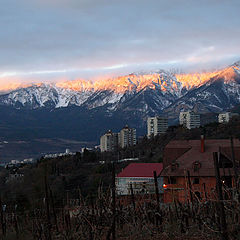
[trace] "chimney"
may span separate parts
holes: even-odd
[[[204,135],[201,135],[201,153],[204,153],[205,152],[205,148]]]

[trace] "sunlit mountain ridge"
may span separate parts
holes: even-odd
[[[228,69],[233,69],[230,67],[223,70],[216,71],[212,72],[196,73],[182,74],[173,74],[163,70],[155,73],[147,74],[147,73],[139,75],[137,74],[131,74],[123,76],[118,77],[99,80],[94,82],[90,81],[80,80],[69,81],[59,82],[55,85],[58,87],[70,89],[76,91],[84,91],[88,90],[97,91],[108,90],[113,91],[119,93],[123,93],[127,91],[131,91],[136,90],[137,92],[147,87],[151,88],[155,88],[158,83],[162,91],[165,91],[165,89],[167,82],[171,81],[173,88],[176,88],[176,82],[181,83],[182,87],[190,88],[199,86],[205,83],[212,78],[220,74],[224,71]]]
[[[190,89],[194,87],[197,87],[205,83],[215,76],[220,76],[229,81],[234,78],[236,71],[240,71],[239,62],[237,62],[232,65],[222,69],[216,71],[202,72],[191,73],[175,74],[169,71],[160,70],[153,73],[142,73],[140,74],[136,73],[118,77],[108,78],[99,79],[95,81],[80,79],[65,81],[58,81],[54,84],[50,84],[57,86],[55,87],[67,89],[80,92],[91,91],[102,91],[104,90],[113,91],[117,93],[123,93],[127,91],[134,91],[138,92],[147,87],[152,88],[152,89],[156,88],[156,83],[160,87],[162,91],[166,91],[166,86],[170,84],[173,90],[177,88],[177,83],[180,83],[182,88]],[[11,82],[10,80],[6,80],[3,85],[0,82],[0,92],[8,92],[12,91],[16,89],[29,87],[34,85],[39,86],[44,83],[27,83]]]
[[[236,73],[235,71],[240,71],[239,64],[240,63],[236,63],[231,66],[215,71],[190,73],[182,74],[176,74],[167,71],[161,70],[154,73],[135,74],[131,74],[123,76],[105,79],[101,79],[93,82],[91,81],[79,80],[58,82],[56,85],[58,87],[71,89],[77,91],[84,91],[88,90],[97,91],[108,90],[113,91],[118,93],[122,93],[133,90],[140,91],[146,87],[155,88],[157,83],[161,86],[161,90],[165,91],[167,82],[171,81],[172,88],[176,88],[176,82],[181,83],[181,86],[189,89],[193,87],[197,87],[205,83],[216,76],[222,77],[230,82],[234,77]]]
[[[54,109],[75,106],[90,109],[104,108],[107,114],[119,111],[121,108],[125,111],[140,111],[145,115],[159,113],[170,107],[173,113],[173,106],[178,106],[175,110],[179,111],[187,109],[193,109],[198,106],[196,111],[204,112],[213,111],[221,111],[240,103],[240,77],[239,62],[220,70],[211,72],[182,74],[176,74],[171,71],[158,70],[158,71],[146,73],[134,73],[123,76],[93,81],[88,81],[81,79],[70,81],[60,81],[56,83],[41,83],[24,86],[5,94],[0,95],[0,105],[12,106],[16,108],[27,108],[31,109],[44,108]],[[198,109],[201,104],[201,110]]]

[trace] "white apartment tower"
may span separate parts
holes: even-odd
[[[147,120],[147,135],[149,139],[151,136],[155,136],[162,133],[165,133],[168,128],[168,118],[159,116],[155,116],[157,117],[149,117]]]
[[[116,150],[116,149],[118,145],[118,135],[117,133],[113,133],[110,129],[107,133],[102,136],[101,135],[100,142],[100,146],[101,152],[110,151],[112,151]]]
[[[218,122],[221,123],[225,123],[229,122],[231,118],[235,116],[239,116],[239,114],[237,113],[226,112],[224,113],[220,113],[218,116]]]
[[[127,125],[120,131],[118,140],[119,142],[119,146],[122,148],[134,145],[136,145],[136,129],[134,128],[129,128]]]
[[[195,113],[192,111],[188,111],[186,112],[180,112],[179,118],[179,122],[181,126],[182,125],[187,128],[190,129],[196,128],[200,127],[200,115]]]

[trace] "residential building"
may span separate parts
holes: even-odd
[[[149,139],[151,136],[155,136],[162,133],[165,133],[168,128],[168,118],[160,116],[155,116],[157,117],[149,117],[147,120],[147,135]]]
[[[109,151],[113,151],[116,150],[116,149],[118,145],[118,135],[117,133],[113,133],[110,129],[109,131],[102,136],[101,135],[100,142],[100,146],[101,152]]]
[[[16,181],[18,182],[23,181],[24,173],[20,168],[13,166],[15,167],[10,168],[9,172],[9,176],[6,179],[6,183]]]
[[[90,151],[90,152],[95,150],[93,148],[85,147],[83,148],[81,148],[81,153],[83,154],[85,150]],[[95,149],[97,149],[96,147]],[[100,146],[99,145],[99,147],[100,147]]]
[[[118,138],[119,146],[122,148],[130,146],[136,145],[136,129],[134,128],[130,128],[126,125],[120,132]]]
[[[65,152],[67,154],[71,153],[70,152],[70,149],[66,149]]]
[[[66,149],[64,153],[56,153],[48,154],[44,155],[44,158],[54,158],[61,157],[69,155],[74,155],[75,153],[69,151],[71,150],[67,149]]]
[[[180,112],[179,117],[179,121],[180,125],[182,125],[187,128],[190,129],[196,128],[200,127],[200,115],[196,113],[195,113],[192,111],[188,111],[184,112]]]
[[[218,122],[221,123],[225,123],[229,122],[231,118],[235,116],[239,116],[239,114],[237,113],[226,112],[224,113],[220,113],[218,116]]]
[[[6,183],[13,182],[14,181],[18,182],[22,182],[23,180],[24,174],[16,173],[12,174],[8,174],[10,175],[6,178]]]
[[[131,163],[119,173],[116,177],[116,191],[118,195],[130,195],[131,193],[131,187],[134,194],[155,194],[154,175],[154,171],[156,171],[156,173],[158,181],[159,192],[163,194],[163,178],[159,176],[163,168],[163,164],[161,163]]]
[[[216,181],[213,153],[217,151],[221,178],[224,190],[231,190],[234,183],[233,179],[234,179],[233,163],[232,158],[231,144],[229,139],[217,139],[205,140],[202,138],[199,140],[178,140],[172,141],[168,144],[166,146],[164,150],[163,165],[164,168],[161,174],[164,182],[164,202],[167,203],[175,201],[186,202],[192,199],[204,200],[205,201],[216,198]],[[237,164],[240,157],[240,141],[235,139],[233,140],[233,147]],[[236,169],[239,175],[239,168]]]
[[[20,161],[18,160],[11,160],[10,162],[11,164],[16,165],[20,163]]]

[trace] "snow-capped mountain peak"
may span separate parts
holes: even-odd
[[[228,98],[231,106],[240,102],[240,91],[239,86],[240,82],[239,65],[236,63],[222,70],[212,72],[185,74],[176,74],[170,71],[159,70],[155,72],[129,74],[129,75],[95,81],[86,81],[81,79],[72,81],[67,81],[49,84],[39,83],[15,90],[7,94],[0,96],[0,105],[10,105],[16,107],[27,107],[32,109],[45,107],[52,108],[68,107],[72,105],[84,107],[88,109],[103,108],[109,113],[121,109],[144,112],[145,115],[152,112],[158,113],[168,108],[177,104],[187,105],[191,110],[198,101],[204,102],[208,105],[215,105],[209,109],[215,109],[223,110],[227,107],[220,101],[221,97]],[[212,96],[215,96],[219,103],[209,102],[206,100]],[[214,85],[216,88],[210,88]],[[217,95],[221,92],[221,96]],[[196,92],[199,95],[195,96]]]

